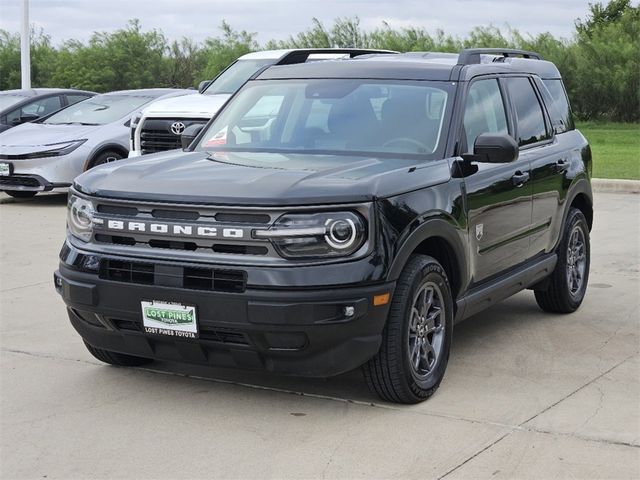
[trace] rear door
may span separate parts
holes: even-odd
[[[471,165],[472,171],[464,178],[467,197],[468,220],[472,283],[476,284],[526,261],[529,256],[529,234],[531,229],[532,195],[529,160],[526,156],[513,162],[501,164],[478,163]],[[515,138],[517,132],[514,124],[507,113],[509,109],[505,90],[496,78],[474,80],[469,87],[465,101],[462,144],[465,151],[471,154],[476,137],[483,133],[509,134]]]
[[[534,82],[543,101],[547,113],[553,140],[539,157],[533,160],[533,186],[534,190],[533,205],[533,219],[534,225],[539,225],[540,229],[532,238],[531,248],[533,254],[552,251],[561,235],[564,207],[568,190],[571,183],[572,164],[582,164],[582,151],[575,148],[575,129],[572,116],[567,97],[560,79],[542,80],[534,77]]]
[[[561,201],[560,194],[562,190],[563,174],[569,166],[569,161],[553,132],[552,126],[534,77],[508,77],[505,81],[517,121],[518,139],[520,146],[520,156],[531,164],[532,204],[532,213],[530,243],[531,256],[546,251],[552,242],[554,223]]]

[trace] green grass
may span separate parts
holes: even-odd
[[[585,135],[591,146],[593,158],[593,178],[624,179],[640,179],[640,124],[634,123],[590,122],[577,122],[577,128]]]

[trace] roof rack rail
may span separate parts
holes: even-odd
[[[458,59],[458,65],[467,65],[480,63],[480,55],[486,54],[489,55],[495,55],[504,57],[519,56],[528,59],[542,60],[541,55],[537,53],[523,50],[499,48],[470,48],[468,49],[463,49],[460,53]]]
[[[307,49],[297,49],[290,52],[283,56],[277,63],[277,65],[285,65],[297,63],[304,63],[311,54],[348,54],[350,58],[363,55],[372,54],[397,54],[398,52],[390,50],[351,48],[309,48]]]

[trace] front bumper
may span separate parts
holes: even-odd
[[[22,191],[41,192],[50,191],[54,189],[67,188],[71,187],[71,183],[53,183],[38,175],[14,174],[7,176],[0,176],[0,191]]]
[[[0,190],[45,191],[61,188],[67,188],[71,186],[74,178],[83,172],[86,155],[86,150],[82,146],[67,155],[52,157],[14,160],[0,159],[0,162],[10,164],[12,173],[8,176],[0,176]]]
[[[381,336],[390,304],[374,306],[373,296],[393,292],[394,283],[350,287],[284,288],[274,284],[272,288],[248,288],[242,293],[206,291],[167,286],[133,284],[104,279],[101,274],[78,271],[63,262],[54,276],[56,289],[66,303],[71,323],[85,341],[95,347],[142,357],[215,366],[260,369],[283,374],[317,377],[333,376],[356,368],[375,355],[381,343]],[[199,335],[198,340],[145,334],[142,327],[141,300],[157,300],[197,306]]]

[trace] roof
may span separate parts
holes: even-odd
[[[88,91],[75,89],[47,88],[33,88],[31,89],[16,89],[0,91],[0,95],[10,95],[28,97],[33,97],[43,95],[58,93],[86,93],[95,94],[95,92]]]
[[[172,93],[183,92],[189,92],[185,89],[161,88],[153,88],[151,89],[140,89],[124,90],[108,92],[102,95],[122,95],[139,96],[158,97]],[[192,90],[190,93],[194,93]]]
[[[296,53],[301,54],[305,58],[310,55],[319,56],[324,56],[325,58],[346,56],[352,54],[361,55],[365,53],[378,53],[382,52],[389,53],[397,53],[389,50],[357,49],[359,48],[299,48],[297,49],[281,49],[252,52],[239,57],[239,60],[278,60]]]
[[[347,60],[330,60],[320,63],[316,62],[291,65],[272,66],[262,72],[257,78],[261,80],[295,78],[361,78],[448,81],[467,81],[476,76],[494,73],[519,73],[534,74],[544,78],[560,78],[560,73],[553,63],[540,59],[537,55],[530,52],[521,52],[527,55],[535,55],[539,58],[526,58],[497,54],[497,50],[468,50],[458,54],[434,52],[412,52],[400,54],[381,54],[363,55]],[[479,62],[461,65],[461,61]]]

